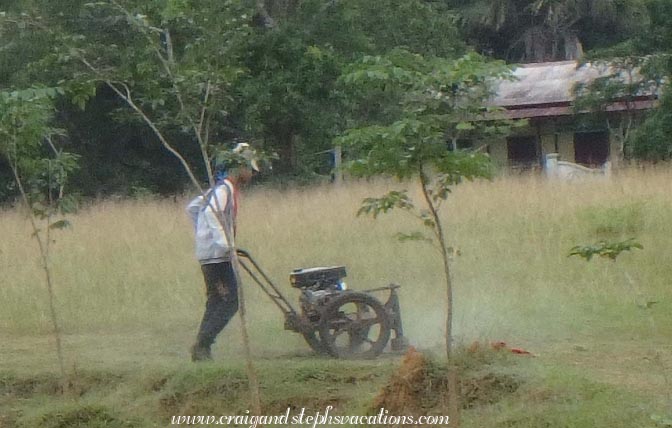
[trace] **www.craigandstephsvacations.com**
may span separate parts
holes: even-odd
[[[251,415],[248,409],[243,415],[172,415],[171,420],[171,426],[205,426],[209,425],[232,426],[242,426],[252,428],[266,425],[289,426],[309,426],[313,428],[320,426],[345,425],[352,426],[422,425],[443,426],[449,425],[449,417],[441,415],[413,416],[409,415],[390,415],[388,410],[381,408],[376,415],[339,415],[331,414],[334,409],[334,406],[328,406],[321,412],[307,413],[305,408],[294,410],[288,407],[284,414],[274,415]]]

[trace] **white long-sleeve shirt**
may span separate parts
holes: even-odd
[[[205,196],[198,196],[188,204],[187,211],[193,223],[195,231],[195,246],[196,258],[203,264],[219,263],[230,259],[230,250],[234,247],[233,243],[235,226],[235,206],[234,187],[227,179],[226,181],[210,190]]]

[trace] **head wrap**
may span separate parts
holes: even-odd
[[[216,185],[217,184],[222,184],[222,183],[229,175],[226,165],[223,162],[215,167],[215,173],[214,171]]]

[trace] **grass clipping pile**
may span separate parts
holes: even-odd
[[[382,407],[391,414],[418,416],[436,414],[445,414],[449,408],[448,371],[447,367],[431,360],[411,346],[405,355],[399,368],[392,376],[389,382],[374,399],[372,411],[379,411]],[[484,371],[488,358],[481,355],[472,355],[465,359],[465,364],[458,364],[461,368],[459,375],[460,403],[463,408],[472,408],[477,406],[496,403],[507,395],[514,393],[520,387],[520,381],[512,376]]]

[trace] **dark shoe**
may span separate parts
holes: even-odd
[[[210,347],[205,347],[197,344],[191,347],[191,358],[193,362],[205,361],[212,360],[211,352]]]

